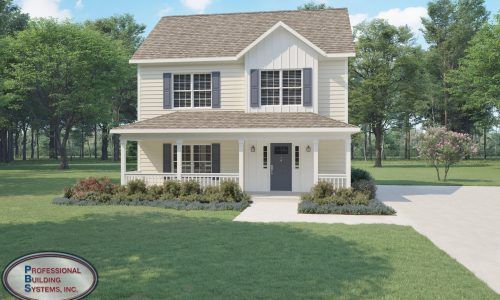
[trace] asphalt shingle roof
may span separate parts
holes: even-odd
[[[300,113],[246,113],[243,111],[230,111],[218,110],[216,111],[179,111],[163,115],[153,118],[118,127],[117,129],[219,129],[242,128],[356,128],[356,126],[352,125],[317,114],[304,112]]]
[[[308,11],[302,10],[267,12],[216,14],[193,15],[185,16],[171,16],[163,17],[157,24],[133,56],[132,59],[162,59],[185,58],[214,57],[234,57],[273,26],[280,21],[289,26],[325,52],[329,54],[355,52],[347,8],[337,9],[316,10]]]

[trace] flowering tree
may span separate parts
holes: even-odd
[[[425,133],[421,134],[419,137],[419,142],[417,146],[417,150],[420,156],[431,162],[431,163],[436,169],[438,180],[441,181],[440,168],[444,166],[444,181],[446,181],[449,170],[452,165],[458,162],[467,156],[477,152],[477,145],[473,143],[471,135],[446,130],[445,128],[437,127],[435,128],[428,128]]]

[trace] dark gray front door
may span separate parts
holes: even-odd
[[[292,159],[291,152],[292,143],[276,143],[271,145],[271,190],[276,191],[292,191],[292,168],[291,163]]]

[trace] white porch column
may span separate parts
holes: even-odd
[[[177,146],[176,153],[177,151],[176,157],[177,155],[177,180],[179,180],[180,182],[182,175],[182,147],[183,141],[181,140],[177,140],[176,143],[176,148]]]
[[[125,180],[126,164],[126,150],[127,140],[120,136],[120,163],[121,181],[121,185],[125,185],[126,184]]]
[[[239,173],[238,177],[239,181],[239,184],[242,190],[244,190],[244,144],[245,144],[243,139],[241,139],[238,141],[239,147],[238,146],[239,152],[239,156],[238,154],[239,162],[239,170],[238,168]]]
[[[318,183],[319,165],[319,154],[318,156],[319,148],[319,141],[317,140],[313,140],[313,174],[314,178],[313,183],[316,184]]]
[[[345,169],[346,179],[346,187],[350,187],[351,185],[351,136],[349,136],[344,139],[345,144],[345,152],[346,154],[345,161],[346,159],[345,163],[346,171]]]

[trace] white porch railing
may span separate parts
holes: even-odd
[[[347,187],[347,178],[345,174],[318,174],[318,181],[324,181],[332,183],[335,189],[336,188]]]
[[[181,181],[195,180],[195,181],[199,182],[202,187],[213,186],[219,186],[221,182],[228,181],[233,181],[238,183],[239,177],[238,173],[183,173],[181,176]],[[161,185],[164,181],[169,180],[177,180],[177,173],[154,173],[132,172],[126,172],[125,175],[125,184],[131,180],[140,179],[145,181],[147,185]]]

